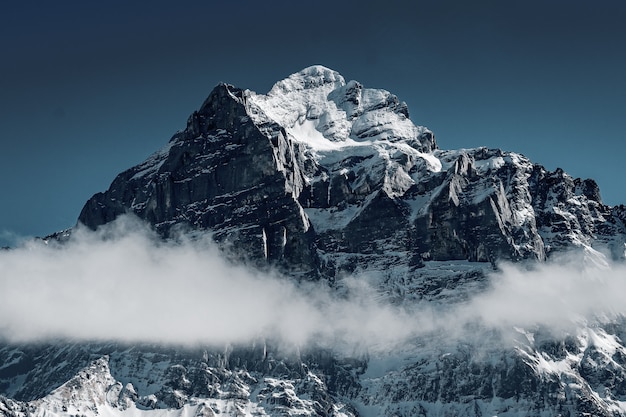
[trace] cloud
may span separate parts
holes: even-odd
[[[515,326],[531,328],[540,325],[556,332],[572,332],[576,326],[595,324],[612,321],[626,314],[626,303],[624,297],[626,293],[626,267],[622,264],[582,262],[579,253],[569,253],[548,263],[529,265],[504,264],[499,267],[500,271],[492,275],[490,289],[482,294],[475,296],[464,309],[488,326],[500,328],[511,328]]]
[[[622,295],[626,293],[626,269],[622,266],[579,268],[568,261],[533,266],[504,265],[490,277],[490,288],[462,303],[435,306],[424,302],[387,302],[365,276],[346,277],[341,281],[342,291],[330,288],[326,283],[298,283],[277,274],[256,271],[229,263],[215,246],[208,235],[171,242],[163,242],[145,225],[129,217],[122,218],[94,232],[79,227],[65,244],[31,241],[13,250],[0,252],[0,337],[13,341],[25,342],[56,338],[197,344],[216,344],[248,342],[257,338],[268,337],[298,345],[314,343],[347,349],[389,350],[427,335],[444,335],[449,340],[456,338],[476,338],[475,323],[487,330],[504,330],[541,325],[560,331],[569,329],[583,321],[611,319],[626,312]]]
[[[276,274],[256,272],[227,262],[208,236],[174,242],[162,242],[144,225],[127,216],[94,232],[79,227],[67,244],[30,242],[17,249],[0,254],[0,335],[14,341],[28,341],[61,337],[91,340],[107,339],[180,343],[216,343],[243,342],[258,337],[275,337],[300,345],[311,340],[354,342],[374,338],[385,340],[400,337],[396,332],[406,332],[400,322],[401,309],[376,302],[374,291],[349,280],[344,283],[353,296],[349,299],[339,299],[325,283],[295,283]]]
[[[7,230],[0,230],[0,247],[11,246],[18,245],[26,239],[24,236],[21,236],[11,231]]]

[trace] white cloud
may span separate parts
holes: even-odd
[[[475,297],[465,308],[488,325],[500,328],[543,326],[556,332],[571,332],[577,326],[613,320],[626,314],[626,266],[619,264],[598,264],[581,262],[580,254],[568,254],[548,263],[534,265],[530,268],[509,264],[501,265],[500,271],[491,277],[492,286],[489,291]]]
[[[385,302],[363,277],[346,277],[342,283],[347,290],[340,296],[324,283],[297,283],[276,274],[262,273],[228,263],[206,235],[193,241],[163,242],[137,220],[122,218],[96,232],[78,228],[68,243],[61,245],[32,241],[14,250],[0,252],[0,336],[15,341],[29,341],[60,337],[88,340],[111,340],[218,344],[244,342],[260,337],[276,337],[299,346],[311,341],[345,348],[388,349],[434,331],[441,335],[467,338],[476,336],[465,331],[470,323],[479,323],[483,328],[503,330],[540,324],[559,331],[570,329],[575,323],[626,314],[626,270],[623,266],[580,268],[569,262],[541,265],[528,269],[512,265],[503,265],[501,271],[490,277],[492,284],[489,289],[464,303],[449,306],[444,312],[424,303],[400,306]]]
[[[186,343],[213,343],[242,342],[256,337],[275,336],[299,344],[314,338],[318,341],[355,341],[364,338],[382,337],[395,338],[394,332],[403,327],[397,321],[399,310],[390,306],[378,305],[367,290],[351,291],[356,297],[350,300],[338,300],[324,283],[304,283],[299,285],[285,278],[229,264],[206,236],[197,240],[172,243],[162,242],[140,223],[129,218],[123,218],[95,232],[79,228],[65,245],[31,242],[17,249],[0,254],[0,335],[12,340],[25,341],[57,337]]]
[[[17,234],[11,231],[7,230],[0,230],[0,247],[9,246],[13,246],[18,245],[26,239],[26,237]]]

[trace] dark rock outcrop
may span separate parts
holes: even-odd
[[[237,247],[236,255],[256,263],[279,264],[286,272],[314,275],[317,264],[313,233],[294,195],[286,189],[289,173],[282,170],[275,155],[285,143],[285,136],[276,125],[277,137],[267,137],[252,121],[246,111],[244,93],[223,83],[214,89],[201,108],[190,117],[185,130],[175,135],[166,148],[143,163],[120,174],[113,182],[107,192],[97,194],[88,201],[79,216],[79,221],[93,229],[114,219],[119,215],[131,212],[152,224],[166,238],[176,229],[210,230],[214,232],[215,239],[228,247]]]

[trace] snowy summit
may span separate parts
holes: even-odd
[[[320,151],[336,150],[340,148],[386,142],[405,142],[421,152],[429,152],[437,148],[432,133],[427,128],[415,126],[410,120],[406,103],[400,102],[396,96],[384,90],[365,88],[357,81],[345,82],[344,78],[337,72],[322,66],[312,66],[290,76],[286,79],[276,83],[267,95],[250,94],[250,101],[260,108],[258,122],[262,121],[264,115],[283,126],[294,139]]]

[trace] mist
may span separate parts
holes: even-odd
[[[210,235],[195,236],[193,240],[178,239],[174,242],[164,242],[145,225],[129,216],[122,218],[93,232],[78,226],[67,243],[32,241],[17,248],[0,254],[0,336],[12,341],[25,342],[54,338],[216,344],[244,342],[261,337],[272,337],[294,344],[304,344],[313,339],[330,343],[357,343],[370,339],[388,341],[407,336],[410,330],[402,326],[408,319],[398,308],[378,303],[374,292],[354,279],[345,279],[345,286],[353,296],[349,299],[338,299],[326,283],[296,283],[278,274],[257,271],[229,263],[212,242]]]
[[[261,272],[228,262],[208,235],[168,242],[161,240],[146,225],[131,217],[122,217],[94,232],[78,226],[67,243],[30,241],[10,251],[0,251],[0,337],[13,342],[28,342],[62,338],[77,340],[107,340],[185,344],[207,344],[244,343],[260,338],[272,338],[301,346],[310,343],[332,347],[388,350],[429,334],[444,334],[451,338],[477,337],[464,331],[468,324],[477,323],[485,328],[506,331],[516,327],[546,326],[557,331],[565,331],[583,323],[612,319],[626,312],[622,294],[626,293],[626,268],[615,265],[585,268],[566,262],[542,264],[531,268],[505,264],[491,276],[489,288],[463,303],[437,306],[425,302],[395,303],[386,300],[364,275],[347,276],[341,280],[339,292],[324,282],[296,282],[277,273]]]
[[[487,326],[505,329],[515,326],[529,328],[536,326],[542,326],[556,333],[573,333],[576,327],[597,325],[613,321],[626,314],[626,265],[602,259],[586,262],[585,252],[568,252],[548,262],[528,265],[505,264],[499,265],[499,271],[491,275],[491,288],[482,294],[476,295],[463,309]]]

